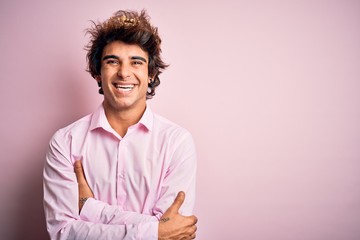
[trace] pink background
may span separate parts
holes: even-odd
[[[172,65],[162,76],[162,83],[155,98],[148,103],[157,112],[187,128],[193,133],[198,148],[198,198],[195,212],[199,218],[198,239],[207,240],[233,239],[256,240],[360,240],[360,1],[229,1],[224,0],[208,1],[92,1],[2,0],[0,4],[1,113],[0,224],[0,239],[47,239],[42,207],[42,169],[49,139],[55,131],[95,109],[102,102],[95,81],[84,70],[86,66],[84,46],[88,39],[83,30],[90,25],[89,20],[103,20],[119,9],[147,9],[154,24],[158,26],[163,40],[163,57]]]

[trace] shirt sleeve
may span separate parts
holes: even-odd
[[[106,224],[116,224],[118,225],[131,223],[132,224],[136,224],[144,222],[158,222],[158,219],[154,216],[142,214],[135,212],[125,211],[121,209],[115,205],[111,205],[99,200],[93,198],[89,198],[85,203],[80,213],[80,219],[87,221],[94,222],[98,222]]]
[[[190,133],[186,132],[169,142],[175,146],[174,152],[169,160],[169,162],[164,179],[162,181],[160,194],[157,202],[154,208],[154,213],[159,219],[170,206],[176,197],[178,192],[182,191],[185,192],[185,200],[180,209],[179,214],[187,216],[192,215],[195,203],[196,181],[197,159],[194,141]]]
[[[58,131],[51,140],[45,162],[43,183],[44,191],[44,206],[47,228],[51,239],[94,239],[98,240],[105,239],[112,239],[125,240],[136,239],[157,240],[158,236],[158,222],[148,216],[135,213],[131,217],[131,213],[126,213],[127,215],[120,221],[116,223],[111,221],[107,224],[100,222],[91,222],[80,218],[78,211],[78,187],[76,177],[70,155],[69,144],[66,144],[66,137]]]

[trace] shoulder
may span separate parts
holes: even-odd
[[[93,114],[89,114],[62,128],[56,131],[51,139],[51,142],[65,141],[70,140],[73,136],[80,135],[84,135],[89,129],[91,121],[92,115]]]
[[[170,168],[173,169],[182,164],[184,164],[190,168],[195,169],[196,165],[196,148],[194,140],[191,133],[185,128],[163,117],[158,115],[154,115],[154,133],[159,141],[155,141],[161,144],[160,148],[168,150],[171,154],[170,153],[169,164]]]
[[[164,138],[168,140],[177,142],[179,143],[185,141],[193,141],[191,133],[185,128],[170,120],[162,116],[155,113],[154,114],[154,122],[153,129],[156,134],[158,134]]]
[[[154,126],[155,130],[161,131],[172,132],[176,132],[184,134],[189,134],[188,130],[174,122],[162,116],[155,113],[153,113],[154,119]]]
[[[52,137],[49,142],[49,147],[47,153],[47,163],[50,164],[50,162],[55,163],[55,162],[60,163],[60,162],[65,163],[65,162],[69,163],[71,158],[70,159],[72,148],[73,138],[79,136],[85,136],[89,125],[90,114],[72,123],[67,126],[56,131]]]

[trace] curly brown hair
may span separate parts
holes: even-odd
[[[149,75],[153,80],[148,84],[149,90],[146,97],[148,100],[155,95],[155,88],[160,85],[160,81],[159,76],[168,65],[164,63],[161,57],[161,40],[159,36],[157,27],[152,26],[149,21],[150,18],[144,9],[139,13],[132,11],[126,11],[120,10],[107,20],[103,22],[92,22],[93,26],[87,29],[87,33],[90,34],[90,39],[89,43],[84,49],[88,51],[87,56],[87,70],[93,78],[100,76],[101,64],[101,58],[104,47],[108,44],[114,41],[121,41],[127,44],[137,44],[142,50],[147,52],[149,56],[149,60],[148,69]],[[104,94],[100,83],[99,83],[99,93]]]

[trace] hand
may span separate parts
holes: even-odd
[[[85,202],[88,198],[93,198],[94,196],[86,180],[82,166],[82,164],[80,160],[76,160],[74,164],[74,170],[77,178],[79,191],[79,214]]]
[[[196,225],[197,221],[196,216],[183,216],[178,213],[179,209],[183,203],[185,198],[185,192],[179,192],[176,198],[173,203],[166,211],[163,215],[159,222],[158,235],[158,240],[182,240],[195,239],[196,235],[195,233],[197,229]]]

